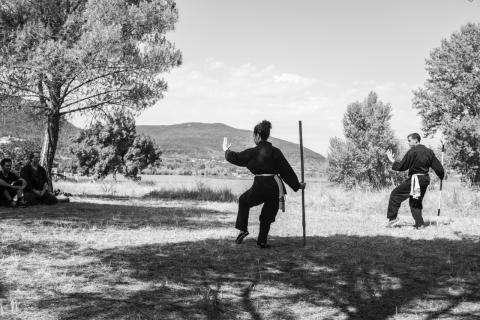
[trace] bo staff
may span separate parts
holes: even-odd
[[[300,146],[300,150],[301,170],[301,182],[304,183],[304,165],[303,148],[302,127],[302,121],[299,121],[299,128]],[[307,245],[306,244],[306,231],[305,210],[305,193],[303,188],[302,190],[302,217],[303,237],[303,246]]]
[[[440,180],[440,190],[438,202],[438,209],[437,216],[440,216],[441,206],[442,191],[443,187],[443,180],[444,179]],[[445,148],[444,143],[445,142],[441,141],[442,145],[441,160],[442,168],[444,165],[444,156]]]

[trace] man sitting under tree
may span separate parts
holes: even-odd
[[[17,176],[12,170],[12,160],[8,158],[5,158],[0,161],[0,203],[14,207],[17,206],[23,207],[27,205],[23,197],[23,191],[27,184],[25,180]],[[12,199],[16,196],[17,200],[16,202]]]
[[[430,183],[429,170],[431,167],[442,181],[444,177],[444,168],[432,150],[420,144],[421,138],[418,133],[412,133],[407,137],[410,148],[401,161],[396,161],[395,156],[391,150],[388,150],[386,154],[392,165],[392,169],[396,171],[403,171],[408,170],[408,179],[395,188],[391,193],[388,206],[387,217],[389,220],[387,227],[393,227],[399,223],[398,213],[401,203],[408,198],[412,215],[415,221],[414,228],[419,229],[424,228],[424,221],[422,215],[422,202],[428,186]]]
[[[43,167],[39,165],[40,159],[40,155],[38,152],[34,152],[29,155],[30,162],[23,167],[20,174],[23,179],[28,183],[25,189],[24,196],[28,204],[37,204],[41,203],[50,205],[55,204],[59,201],[55,196],[48,191],[48,180],[46,171]]]

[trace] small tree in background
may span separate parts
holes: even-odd
[[[148,136],[142,134],[137,136],[136,136],[131,146],[124,157],[125,165],[124,175],[127,177],[136,179],[141,170],[153,165],[160,160],[161,152],[156,144],[152,138]]]
[[[118,110],[110,114],[105,115],[104,121],[98,121],[94,123],[87,129],[81,131],[79,137],[74,141],[75,145],[71,149],[72,153],[76,156],[78,164],[79,173],[83,175],[91,175],[100,179],[105,177],[109,174],[123,173],[125,177],[136,179],[141,170],[159,160],[161,153],[157,146],[151,138],[142,135],[138,136],[136,134],[135,121],[133,115],[123,110]]]
[[[413,107],[417,109],[422,118],[423,130],[427,136],[431,136],[438,132],[443,134],[448,155],[449,166],[461,173],[464,181],[476,185],[480,184],[480,48],[480,24],[469,23],[451,36],[448,40],[443,40],[440,46],[431,51],[430,59],[426,60],[426,67],[429,77],[426,81],[423,88],[414,91]]]
[[[348,188],[359,186],[367,186],[375,188],[381,188],[396,182],[402,176],[391,170],[391,165],[385,155],[386,150],[391,149],[397,154],[399,150],[399,145],[390,126],[391,108],[389,104],[385,104],[379,100],[376,93],[371,92],[363,102],[356,102],[349,105],[343,119],[345,140],[335,137],[330,140],[330,150],[328,156],[329,169],[328,174],[329,180],[343,185]]]

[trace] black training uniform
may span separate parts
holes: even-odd
[[[8,175],[6,177],[3,172],[3,171],[0,170],[0,179],[9,184],[12,185],[12,183],[15,183],[15,185],[21,185],[21,181],[17,181],[20,179],[15,173],[10,171]],[[6,187],[0,186],[0,197],[2,197],[4,191],[6,190],[9,194],[11,198],[14,198],[17,193],[17,190],[13,188]]]
[[[36,170],[29,164],[21,169],[20,176],[28,183],[24,191],[24,197],[28,204],[35,204],[42,203],[50,205],[55,204],[59,201],[54,195],[47,191],[44,195],[40,197],[33,193],[33,189],[38,190],[43,190],[44,186],[48,181],[46,170],[42,166],[38,166]]]
[[[238,213],[235,227],[241,231],[247,231],[248,225],[249,212],[250,208],[264,203],[259,219],[260,221],[260,230],[258,238],[258,243],[266,243],[270,225],[274,221],[279,208],[279,187],[273,176],[256,176],[250,189],[240,196],[239,201]],[[294,191],[298,191],[301,186],[296,174],[280,150],[267,141],[260,141],[257,146],[240,152],[236,152],[228,150],[225,153],[226,160],[235,165],[239,166],[246,167],[255,175],[266,174],[278,174]]]
[[[396,171],[403,171],[408,170],[408,178],[391,192],[387,213],[387,217],[391,220],[397,217],[401,203],[409,197],[409,203],[412,215],[415,221],[415,227],[423,226],[424,222],[422,216],[422,202],[427,188],[430,183],[430,178],[428,172],[431,167],[442,181],[444,177],[444,169],[432,150],[420,144],[418,144],[409,150],[401,161],[395,161],[392,166],[392,169]],[[410,196],[411,186],[411,179],[414,174],[420,174],[418,177],[420,188],[420,196],[417,200]]]

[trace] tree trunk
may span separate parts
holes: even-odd
[[[41,155],[41,164],[45,169],[47,173],[48,181],[48,187],[50,192],[54,191],[53,190],[52,177],[52,169],[56,152],[58,141],[60,125],[60,113],[53,113],[55,114],[48,115],[45,130],[43,143]]]

